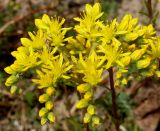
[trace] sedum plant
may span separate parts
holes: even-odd
[[[66,79],[66,81],[74,80],[77,86],[76,89],[79,93],[81,97],[80,100],[75,103],[78,109],[85,109],[85,113],[83,117],[83,122],[86,124],[90,123],[93,126],[101,124],[100,118],[97,113],[97,110],[95,104],[95,92],[96,88],[101,88],[99,85],[106,79],[110,78],[110,88],[112,96],[113,108],[113,113],[116,120],[115,123],[117,131],[119,130],[119,124],[117,117],[117,108],[115,99],[116,95],[115,90],[116,87],[122,87],[126,86],[128,81],[131,81],[136,78],[139,80],[151,76],[160,76],[159,66],[160,50],[160,37],[156,36],[156,32],[152,25],[144,26],[138,24],[138,19],[133,17],[129,14],[125,15],[119,23],[115,18],[111,21],[102,21],[101,18],[103,14],[99,3],[95,3],[93,6],[88,4],[85,6],[85,10],[82,12],[80,17],[73,18],[76,22],[75,27],[64,28],[63,25],[66,19],[61,19],[58,17],[50,17],[44,13],[42,19],[36,19],[35,24],[37,28],[37,31],[28,33],[31,38],[21,38],[22,45],[17,50],[11,53],[15,60],[13,64],[3,69],[10,75],[4,84],[7,86],[11,86],[11,93],[14,93],[17,89],[17,83],[28,70],[33,70],[37,73],[32,80],[33,83],[37,84],[37,88],[44,91],[39,97],[39,102],[44,103],[44,107],[40,109],[39,114],[42,125],[49,121],[55,123],[55,116],[53,112],[54,104],[52,99],[58,89],[57,82],[61,79]],[[67,37],[66,33],[71,29],[75,31],[75,35]],[[108,74],[105,72],[108,71]]]

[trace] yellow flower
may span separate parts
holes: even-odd
[[[17,72],[23,72],[29,69],[30,68],[34,67],[41,64],[41,63],[42,62],[38,61],[37,57],[38,59],[38,53],[35,53],[32,47],[20,47],[16,50],[18,51],[14,51],[11,53],[13,57],[14,56],[16,59],[16,60],[12,66],[11,69],[15,71],[17,70]]]
[[[35,19],[35,24],[39,29],[48,30],[50,29],[48,29],[50,24],[52,23],[48,15],[46,14],[44,14],[41,21],[41,19]]]
[[[120,45],[118,43],[114,43],[111,45],[107,44],[103,47],[104,46],[99,46],[100,49],[99,52],[102,52],[106,55],[102,58],[105,58],[107,60],[106,69],[110,68],[110,67],[114,65],[112,64],[116,62],[116,59],[117,61],[120,55],[121,51],[119,48]]]
[[[102,16],[103,14],[101,11],[101,7],[99,3],[97,3],[92,6],[88,4],[86,4],[85,9],[85,10],[82,15],[82,18],[73,18],[77,21],[79,21],[83,20],[88,17],[93,20],[95,21],[96,20]]]
[[[48,15],[44,14],[42,18],[43,19],[37,19],[35,20],[35,24],[38,28],[38,29],[42,30],[48,34],[47,40],[48,38],[51,42],[51,46],[62,46],[65,44],[62,42],[65,42],[65,35],[68,30],[70,30],[70,28],[62,28],[63,23],[64,25],[65,19],[62,19],[61,22],[59,18],[54,18],[50,19]]]
[[[56,81],[54,80],[56,80],[54,76],[53,72],[52,72],[49,70],[43,70],[43,72],[38,70],[37,69],[37,73],[39,77],[39,79],[32,79],[33,82],[40,85],[37,87],[40,89],[52,86]]]
[[[45,37],[43,32],[41,31],[43,30],[38,30],[36,35],[33,35],[30,31],[29,34],[30,36],[32,40],[31,40],[27,38],[21,38],[21,42],[23,46],[29,47],[30,46],[35,49],[42,49],[45,44],[46,46],[45,41]]]
[[[103,28],[102,32],[102,36],[101,40],[103,44],[109,43],[112,39],[114,36],[115,35],[113,30],[108,27],[110,26],[107,26]],[[111,33],[108,33],[109,32]]]
[[[69,61],[65,62],[62,54],[61,54],[57,57],[52,61],[51,60],[48,66],[44,65],[44,68],[46,68],[50,70],[52,72],[53,72],[55,80],[56,80],[60,77],[67,79],[71,78],[70,77],[64,74],[67,72],[74,66],[70,64]]]
[[[115,38],[113,39],[111,44],[107,44],[103,46],[101,45],[98,46],[99,48],[98,52],[100,52],[104,53],[104,56],[102,56],[103,61],[106,61],[107,59],[107,63],[105,64],[105,68],[107,69],[111,67],[117,63],[119,65],[123,67],[124,66],[122,62],[121,63],[120,58],[126,56],[130,54],[128,53],[123,53],[121,47],[121,43],[117,40]]]
[[[39,54],[38,58],[40,58],[41,62],[46,65],[49,65],[50,61],[53,61],[55,59],[54,55],[57,50],[57,49],[55,46],[53,49],[46,46],[44,46],[41,54]]]
[[[103,25],[101,32],[102,36],[100,39],[102,41],[102,45],[104,45],[110,43],[113,38],[115,37],[116,33],[116,27],[118,23],[117,22],[115,18],[111,23],[110,25],[108,24],[107,23],[104,27]]]
[[[81,53],[79,56],[80,57],[78,62],[77,65],[77,69],[78,67],[77,71],[80,73],[83,73],[84,75],[83,81],[84,81],[92,85],[96,85],[98,83],[103,79],[101,77],[102,73],[102,69],[98,69],[101,65],[102,64],[101,60],[99,60],[95,52],[93,51],[89,57],[84,60],[83,56],[82,55]]]
[[[85,15],[91,17],[96,20],[96,19],[100,18],[103,14],[101,11],[101,7],[99,3],[95,3],[92,7],[90,4],[86,4],[85,9],[84,18],[85,16]]]
[[[97,36],[101,36],[101,34],[99,32],[100,27],[102,26],[102,22],[98,20],[101,17],[103,13],[101,11],[100,5],[101,4],[97,3],[92,6],[88,4],[86,5],[85,10],[82,15],[82,18],[73,18],[77,21],[81,23],[80,24],[75,26],[75,29],[82,37],[90,39],[91,38],[96,38]]]
[[[62,54],[61,54],[57,57],[56,55],[52,61],[48,60],[48,65],[43,65],[42,71],[38,70],[37,69],[37,73],[39,77],[39,79],[32,79],[33,82],[40,85],[39,87],[40,89],[43,88],[53,86],[57,80],[57,79],[61,77],[66,79],[70,78],[69,76],[65,75],[66,72],[70,70],[73,66],[74,65],[68,65],[71,63],[67,62],[64,62],[64,60]]]
[[[42,17],[42,19],[35,19],[35,25],[39,28],[37,29],[41,29],[45,31],[49,34],[56,33],[61,31],[61,27],[65,21],[65,19],[62,19],[62,21],[59,20],[59,18],[50,19],[48,15],[46,14],[45,13]]]

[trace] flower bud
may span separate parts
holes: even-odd
[[[123,57],[120,61],[124,64],[122,65],[127,66],[130,62],[131,59],[130,56],[127,56]]]
[[[121,82],[124,86],[125,85],[127,84],[127,79],[125,78],[123,78]]]
[[[10,90],[11,94],[13,94],[17,91],[18,87],[16,85],[12,85]]]
[[[93,105],[89,105],[87,109],[87,113],[91,114],[89,115],[94,115],[95,113],[95,107]]]
[[[138,38],[138,34],[136,33],[129,33],[125,35],[124,40],[127,42],[133,41],[137,39]]]
[[[142,69],[148,67],[150,64],[150,58],[145,58],[147,59],[139,60],[137,63],[137,67],[138,69]]]
[[[41,125],[47,124],[45,123],[49,120],[45,117],[42,117],[41,120]]]
[[[92,99],[93,95],[93,93],[88,91],[88,92],[85,93],[84,98],[84,99],[88,101]]]
[[[84,108],[88,105],[88,101],[84,99],[82,99],[76,103],[76,107],[79,109]]]
[[[116,75],[117,80],[118,79],[122,77],[122,73],[121,72],[117,72]]]
[[[40,117],[44,116],[48,111],[45,107],[44,107],[40,109],[39,114]]]
[[[54,87],[49,87],[46,89],[46,93],[50,96],[56,93],[54,92],[56,91]]]
[[[84,124],[85,123],[89,123],[91,119],[91,115],[88,113],[86,113],[83,119]]]
[[[89,84],[85,83],[86,84],[81,84],[77,86],[77,90],[81,93],[84,93],[88,91],[89,89],[90,91],[91,86],[90,88]]]
[[[55,122],[55,117],[53,113],[51,112],[49,113],[48,114],[48,118],[50,122]]]
[[[157,77],[160,77],[160,71],[156,71],[155,74],[156,72]]]
[[[131,55],[132,60],[135,61],[136,61],[141,58],[141,57],[144,53],[144,49],[138,49],[140,50],[135,50]]]
[[[5,83],[6,86],[10,86],[13,85],[16,81],[17,83],[18,77],[14,75],[10,75],[12,76],[8,77]]]
[[[6,73],[11,74],[15,73],[15,71],[9,66],[4,69]]]
[[[92,125],[94,126],[95,125],[99,125],[100,123],[100,118],[97,116],[93,116],[92,119]]]
[[[49,99],[49,95],[48,94],[44,94],[39,96],[39,101],[40,103],[44,103],[48,101]]]
[[[52,101],[47,101],[45,104],[46,109],[51,110],[53,108],[53,104]]]

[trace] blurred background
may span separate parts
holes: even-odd
[[[10,89],[4,86],[4,82],[8,75],[4,72],[4,68],[10,65],[14,60],[10,53],[15,50],[21,45],[20,40],[21,37],[28,37],[28,31],[32,31],[36,30],[34,23],[34,18],[41,18],[43,13],[45,13],[51,16],[57,16],[64,17],[66,20],[64,27],[75,26],[73,18],[80,15],[80,12],[83,10],[86,3],[94,3],[94,0],[0,0],[0,131],[82,131],[82,124],[80,124],[79,112],[75,109],[74,104],[77,99],[77,94],[73,92],[74,88],[71,84],[67,84],[67,94],[65,88],[63,88],[56,94],[55,107],[54,111],[57,117],[57,122],[53,125],[48,124],[44,126],[40,126],[40,120],[38,116],[38,111],[42,105],[38,101],[39,92],[33,84],[31,84],[31,74],[26,74],[24,79],[19,84],[22,90],[21,94],[10,94],[9,90]],[[123,123],[121,127],[122,131],[160,131],[160,84],[151,79],[148,79],[140,82],[135,82],[131,85],[122,91],[118,91],[118,96],[117,98],[120,116],[120,119]],[[153,24],[158,34],[160,34],[160,18],[159,14],[160,8],[160,2],[157,0],[152,0],[152,8],[153,12],[152,23],[148,15],[147,0],[100,0],[104,14],[102,19],[107,20],[105,19],[111,20],[116,17],[119,21],[125,14],[131,13],[134,17],[139,17],[139,22],[143,25]],[[113,119],[108,115],[111,111],[111,97],[109,92],[101,98],[100,97],[105,92],[102,90],[96,92],[97,102],[97,106],[102,107],[100,111],[105,122],[99,127],[92,129],[94,131],[113,131]]]

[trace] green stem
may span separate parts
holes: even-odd
[[[115,119],[115,123],[116,131],[119,131],[119,128],[120,124],[119,126],[118,116],[117,109],[116,98],[116,94],[114,86],[113,71],[113,67],[110,67],[108,70],[109,73],[110,85],[112,96],[112,107],[113,115]]]

